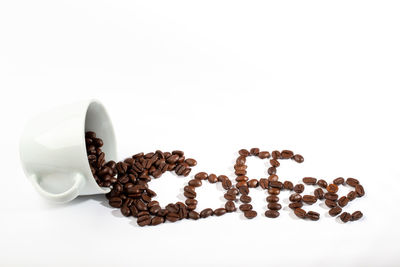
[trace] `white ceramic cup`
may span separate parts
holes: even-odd
[[[41,114],[31,119],[27,124],[23,132],[20,142],[20,158],[26,175],[41,196],[51,201],[61,203],[70,201],[80,195],[103,194],[109,192],[109,188],[102,188],[98,186],[91,172],[86,153],[85,131],[94,131],[104,142],[102,149],[105,153],[107,160],[116,160],[116,142],[112,124],[106,111],[102,104],[94,100],[90,100],[62,106]]]

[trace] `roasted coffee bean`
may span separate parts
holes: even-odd
[[[339,215],[342,211],[342,208],[338,206],[336,206],[332,207],[329,211],[329,215],[334,217],[335,216]]]
[[[180,217],[178,213],[171,212],[167,212],[169,213],[166,216],[166,220],[170,221],[171,222],[175,222],[181,219],[180,218]]]
[[[274,150],[276,151],[272,151],[272,158],[275,159],[280,159],[281,158],[281,154],[280,151]]]
[[[237,169],[239,170],[235,170],[235,174],[239,176],[244,175],[248,174],[246,173],[248,172],[244,169]]]
[[[329,192],[324,194],[325,199],[332,200],[332,201],[336,201],[338,199],[338,195],[335,193],[331,193]]]
[[[253,208],[251,204],[243,204],[239,206],[239,208],[241,211],[245,211],[252,210],[252,208]]]
[[[179,211],[179,206],[178,208],[175,204],[171,203],[167,205],[166,208],[167,209],[169,213],[178,213]]]
[[[273,181],[269,182],[270,187],[281,189],[283,189],[283,185],[282,182],[276,181]]]
[[[166,160],[167,163],[172,164],[176,163],[178,161],[179,157],[179,155],[175,155],[177,154],[169,156]]]
[[[258,157],[261,159],[271,158],[270,157],[270,153],[267,151],[262,151],[258,153]]]
[[[202,184],[201,180],[197,179],[193,179],[191,180],[190,180],[188,184],[191,186],[196,187],[200,187]]]
[[[288,181],[285,181],[283,185],[284,187],[284,189],[289,190],[293,190],[294,186],[292,182]]]
[[[227,200],[232,200],[232,201],[236,200],[236,195],[226,193],[225,195],[224,193],[224,198]]]
[[[365,192],[363,186],[359,184],[358,183],[355,187],[355,191],[357,195],[357,197],[361,197],[365,195]]]
[[[248,210],[244,212],[244,216],[248,219],[252,219],[256,217],[257,216],[257,212],[253,210]]]
[[[275,159],[271,159],[270,162],[271,166],[275,167],[279,167],[280,165],[279,161]]]
[[[156,206],[159,206],[159,202],[157,201],[152,201],[148,203],[147,206],[149,208]]]
[[[110,206],[116,208],[120,208],[122,205],[122,199],[119,197],[112,197],[111,199],[110,197],[109,204]]]
[[[340,219],[345,223],[346,223],[351,220],[352,217],[349,213],[345,212],[340,215]]]
[[[124,204],[121,208],[121,213],[125,216],[127,217],[131,215],[131,212],[129,207],[125,205]]]
[[[357,197],[357,193],[355,191],[351,191],[347,194],[347,198],[351,201],[353,200]]]
[[[356,212],[352,213],[351,218],[352,221],[356,221],[362,218],[363,216],[362,212],[360,211],[354,211]]]
[[[215,183],[218,182],[218,179],[216,175],[214,174],[210,174],[208,177],[208,181],[211,183]]]
[[[276,173],[276,168],[275,167],[271,167],[267,169],[269,170],[267,171],[269,175],[277,174]]]
[[[197,165],[197,161],[195,159],[189,158],[184,161],[191,167],[192,167]]]
[[[238,188],[240,193],[244,195],[248,195],[249,193],[249,188],[246,186],[242,186]]]
[[[242,181],[247,182],[249,179],[247,176],[241,175],[239,176],[235,179],[237,182],[244,182]]]
[[[339,198],[338,203],[339,206],[343,207],[347,205],[349,201],[349,199],[345,196],[341,196],[343,197]]]
[[[134,205],[131,205],[129,208],[132,216],[137,217],[138,213],[139,213],[137,209]]]
[[[300,208],[304,205],[300,202],[293,202],[288,205],[290,207],[288,208],[295,209]]]
[[[279,197],[278,197],[275,195],[271,195],[267,197],[266,200],[266,201],[270,203],[274,203],[279,202]]]
[[[234,169],[237,170],[246,170],[247,168],[247,166],[245,165],[234,165]]]
[[[184,188],[184,192],[186,192],[193,193],[194,195],[195,191],[195,187],[191,186],[185,186]]]
[[[279,217],[279,212],[275,210],[268,210],[265,212],[265,216],[269,218],[275,218]]]
[[[226,179],[221,182],[222,186],[225,190],[229,190],[232,186],[232,184],[231,180],[227,179]]]
[[[194,220],[198,220],[200,217],[199,213],[195,211],[190,211],[188,214],[188,216],[189,218]]]
[[[333,180],[333,182],[334,184],[339,185],[343,184],[345,181],[343,177],[339,177]]]
[[[250,203],[252,199],[251,198],[251,197],[247,195],[243,195],[240,197],[240,201],[243,203]]]
[[[251,149],[250,150],[250,154],[256,156],[259,154],[260,150],[259,148],[253,148]]]
[[[314,196],[319,199],[322,200],[324,197],[324,193],[322,189],[320,188],[318,188],[314,190]]]
[[[300,163],[304,162],[304,157],[302,155],[298,154],[297,154],[293,156],[293,160],[298,163]]]
[[[165,217],[169,212],[167,212],[169,211],[165,209],[161,209],[157,214],[157,216]]]
[[[306,211],[300,208],[298,208],[294,210],[295,215],[300,218],[305,218],[307,213],[306,212]]]
[[[317,179],[312,177],[304,177],[303,180],[304,183],[308,185],[315,185],[317,181]]]
[[[317,181],[317,185],[321,187],[321,188],[325,188],[329,185],[328,184],[325,180],[321,179]]]
[[[200,217],[202,218],[206,218],[213,215],[213,210],[209,208],[207,208],[203,210],[200,212]]]
[[[214,210],[214,215],[219,216],[225,215],[224,214],[228,211],[224,208],[219,208]]]
[[[335,184],[329,184],[326,189],[327,189],[328,192],[332,193],[336,193],[338,190],[338,186]]]
[[[256,188],[257,187],[259,183],[257,179],[254,179],[250,180],[246,183],[248,183],[248,187],[252,188]]]
[[[241,149],[241,151],[240,149],[238,153],[242,156],[245,156],[246,157],[250,155],[250,152],[246,149]]]
[[[153,214],[158,214],[161,209],[162,208],[158,205],[154,206],[153,206],[149,208],[150,213]]]
[[[229,179],[228,177],[224,175],[220,175],[219,177],[218,175],[218,181],[222,182],[226,180],[230,180]]]
[[[268,189],[268,193],[272,195],[276,195],[280,194],[280,189],[276,188],[272,188],[272,187]]]
[[[307,212],[306,218],[311,219],[309,220],[315,221],[319,220],[320,216],[320,214],[319,213],[312,211],[308,211],[310,212]]]
[[[150,225],[151,223],[151,217],[148,215],[144,215],[146,216],[142,216],[137,219],[137,223],[138,225],[144,227],[142,226]]]
[[[294,155],[293,151],[289,150],[282,150],[281,153],[281,158],[284,159],[291,159]]]
[[[226,191],[228,192],[226,193],[234,195],[239,195],[239,190],[235,188],[232,188]]]
[[[260,187],[263,189],[267,189],[269,187],[269,183],[268,179],[264,178],[261,178],[259,182]]]
[[[138,200],[136,204],[137,209],[140,211],[145,211],[147,210],[147,206],[143,201],[139,200]]]
[[[337,203],[336,202],[332,200],[326,199],[325,202],[326,206],[327,206],[331,208],[338,206],[337,205]]]
[[[273,174],[269,176],[268,179],[269,182],[276,181],[278,181],[279,177],[277,175]]]
[[[279,210],[281,209],[281,205],[278,203],[269,203],[267,206],[268,209],[273,210]]]
[[[347,184],[353,187],[355,187],[358,183],[359,185],[359,181],[357,179],[353,178],[347,178],[346,183]]]
[[[245,165],[246,161],[246,157],[244,156],[239,156],[236,161],[236,164],[239,165]]]
[[[225,210],[226,208],[227,212],[232,212],[236,211],[236,207],[233,201],[227,201],[225,205]]]
[[[301,202],[302,200],[302,196],[300,194],[296,193],[292,194],[291,194],[289,198],[290,201],[293,202]]]
[[[314,204],[317,200],[317,198],[315,196],[311,195],[304,195],[302,198],[303,202],[307,203],[308,204]]]
[[[151,225],[155,226],[156,225],[160,225],[158,224],[164,223],[165,219],[162,217],[156,216],[152,218],[151,221]]]
[[[301,193],[303,192],[305,188],[303,184],[296,184],[293,189],[296,193]]]
[[[200,172],[195,175],[195,179],[202,180],[204,180],[208,178],[208,174],[204,172]]]

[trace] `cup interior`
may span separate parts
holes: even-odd
[[[116,161],[117,156],[115,135],[111,121],[103,105],[98,102],[94,101],[89,104],[87,110],[85,120],[85,132],[90,131],[94,131],[98,137],[102,139],[104,143],[102,149],[105,154],[106,161],[112,160]]]

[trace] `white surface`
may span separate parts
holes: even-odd
[[[400,266],[398,192],[400,184],[399,151],[399,108],[400,70],[399,5],[398,1],[203,1],[199,2],[185,1],[1,1],[0,6],[0,87],[3,93],[0,99],[2,181],[0,233],[0,266],[185,266],[190,265],[205,266]],[[121,218],[119,211],[109,208],[102,197],[85,197],[63,206],[49,205],[42,200],[24,176],[18,158],[18,138],[28,117],[49,107],[93,97],[98,98],[106,105],[115,126],[120,158],[141,151],[181,149],[200,162],[194,171],[205,171],[231,175],[236,151],[243,147],[259,146],[264,149],[291,149],[304,155],[306,161],[300,165],[288,161],[278,170],[281,177],[297,181],[306,175],[330,180],[339,176],[359,178],[366,190],[366,196],[353,202],[346,210],[362,210],[366,217],[361,222],[341,224],[325,215],[327,210],[315,205],[322,214],[320,222],[295,220],[286,209],[276,221],[260,215],[254,220],[244,220],[239,213],[200,221],[186,221],[154,227],[139,228],[131,218]],[[163,204],[181,199],[180,190],[189,178],[177,178],[170,174],[151,184]],[[208,185],[200,193],[200,208],[220,202],[221,192]],[[262,161],[250,161],[250,177],[260,177],[265,175]],[[261,215],[265,205],[263,191],[255,191],[253,204]]]

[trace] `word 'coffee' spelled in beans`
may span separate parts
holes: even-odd
[[[151,179],[157,179],[167,172],[173,172],[178,176],[188,177],[197,162],[194,158],[187,158],[182,150],[176,150],[169,152],[158,151],[146,153],[138,153],[119,162],[105,160],[107,155],[102,151],[103,141],[93,131],[87,131],[85,135],[87,157],[91,171],[95,180],[99,186],[112,189],[106,195],[111,207],[120,209],[123,216],[136,218],[138,226],[159,225],[167,222],[175,222],[185,219],[197,220],[212,217],[219,217],[240,210],[247,219],[254,219],[259,214],[252,208],[250,190],[259,188],[266,193],[266,210],[263,215],[267,218],[278,218],[282,209],[279,195],[282,190],[290,191],[288,208],[299,218],[311,221],[317,221],[321,218],[318,212],[304,210],[304,207],[311,206],[322,200],[329,209],[329,215],[333,217],[339,216],[340,220],[345,223],[360,220],[363,216],[362,211],[348,212],[342,212],[352,201],[365,195],[364,188],[357,179],[339,177],[329,183],[324,180],[311,177],[302,177],[302,182],[294,185],[292,181],[280,181],[277,173],[281,165],[281,161],[290,159],[297,163],[304,163],[304,157],[289,150],[263,151],[256,147],[249,149],[240,149],[234,168],[236,177],[233,181],[225,175],[220,175],[204,172],[199,172],[189,179],[183,189],[183,194],[186,198],[185,202],[168,203],[164,208],[158,201],[152,199],[157,195],[150,187]],[[218,187],[223,189],[222,197],[227,201],[221,207],[197,210],[198,202],[196,188],[203,186],[207,182],[211,184],[219,183]],[[255,157],[268,163],[265,170],[266,176],[259,178],[246,176],[248,167],[246,163],[248,157]],[[348,186],[353,189],[347,195],[339,196],[339,186]],[[305,190],[305,185],[314,187],[311,194],[302,194]]]

